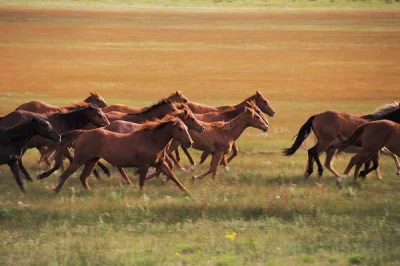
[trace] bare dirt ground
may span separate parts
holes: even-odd
[[[91,91],[97,91],[112,102],[121,101],[125,102],[147,100],[154,100],[175,90],[182,90],[191,99],[211,103],[231,102],[243,98],[259,88],[271,101],[362,101],[385,102],[399,95],[400,74],[400,11],[359,10],[317,11],[304,10],[260,11],[195,11],[142,9],[126,11],[90,11],[12,8],[1,8],[0,14],[0,95],[2,102],[0,112],[4,113],[13,108],[19,101],[12,98],[40,99],[62,104],[55,98],[70,98],[74,100],[83,98]]]

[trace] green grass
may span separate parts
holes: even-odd
[[[400,226],[399,179],[395,174],[395,167],[392,161],[386,157],[382,158],[384,181],[378,181],[373,174],[366,180],[360,180],[355,184],[350,178],[341,192],[336,188],[333,176],[326,172],[320,182],[315,175],[305,182],[302,176],[307,153],[301,149],[295,156],[287,158],[280,155],[280,150],[291,143],[291,137],[301,123],[295,123],[284,133],[271,131],[267,137],[257,135],[258,131],[248,130],[239,142],[240,154],[232,163],[229,172],[221,167],[215,183],[209,178],[190,183],[191,173],[176,172],[179,177],[193,194],[193,200],[184,195],[170,182],[164,183],[158,178],[145,183],[145,194],[139,193],[136,178],[132,187],[123,186],[115,170],[111,179],[90,180],[92,191],[84,191],[78,179],[79,171],[70,178],[59,195],[54,195],[50,188],[56,184],[57,174],[45,180],[26,184],[27,195],[20,193],[6,166],[1,167],[0,194],[0,261],[6,265],[212,265],[398,265],[400,261]],[[25,161],[34,177],[43,168],[35,163],[38,154],[30,151]],[[344,169],[349,155],[335,164],[338,170]],[[360,104],[355,107],[359,111],[372,109],[372,104]],[[279,126],[279,120],[290,119],[283,113],[281,118],[271,119]],[[237,233],[236,239],[226,239],[226,234]],[[195,173],[206,171],[207,163]],[[342,104],[344,109],[355,108],[348,105]],[[195,159],[199,157],[199,152],[193,152]],[[287,103],[281,102],[282,108],[287,108]],[[300,113],[301,107],[295,107]]]
[[[83,7],[92,8],[109,8],[113,9],[148,6],[149,7],[196,7],[219,8],[300,8],[383,8],[387,9],[400,7],[400,2],[395,0],[134,0],[49,0],[2,0],[0,4],[15,6],[21,6],[25,5],[29,6],[48,7],[60,7],[79,8]]]

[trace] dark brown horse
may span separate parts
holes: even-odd
[[[147,109],[148,107],[143,108],[139,108],[121,104],[116,104],[105,107],[102,111],[105,113],[111,112],[115,111],[125,113],[139,113]],[[178,91],[176,91],[176,92],[170,95],[169,97],[165,98],[171,102],[184,103],[188,103],[189,101],[183,94],[182,92]]]
[[[181,119],[189,129],[199,132],[204,131],[204,127],[196,118],[189,108],[183,104],[180,105],[183,105],[179,107],[183,108],[167,114],[172,117],[177,117]],[[134,123],[127,121],[120,120],[116,120],[104,128],[105,129],[113,132],[120,133],[131,133],[142,127],[142,124]],[[37,178],[41,179],[45,178],[49,176],[55,171],[60,168],[62,161],[62,154],[58,154],[60,155],[55,159],[55,163],[53,168],[39,175]],[[122,168],[117,168],[121,175],[125,178],[126,174]],[[102,168],[104,167],[108,170],[103,164]],[[128,118],[131,116],[127,116]]]
[[[343,151],[348,147],[356,145],[361,142],[362,148],[356,155],[352,157],[347,167],[342,175],[337,180],[337,184],[340,188],[342,182],[347,176],[351,169],[356,166],[354,173],[354,179],[357,179],[360,168],[363,164],[372,159],[375,163],[374,167],[367,171],[371,171],[375,169],[379,163],[379,152],[384,146],[391,152],[400,157],[400,124],[387,120],[380,120],[363,124],[351,135],[349,139],[344,141],[340,146],[339,151]],[[400,176],[400,170],[396,173]]]
[[[333,158],[338,148],[334,144],[338,142],[339,139],[348,138],[354,133],[358,126],[368,122],[378,120],[387,119],[400,123],[400,107],[398,103],[394,103],[378,109],[375,113],[363,116],[351,115],[346,113],[334,111],[328,111],[311,116],[304,125],[300,128],[295,141],[290,148],[284,149],[283,153],[287,156],[293,155],[309,135],[312,129],[317,138],[317,143],[312,148],[308,150],[308,161],[306,171],[304,175],[306,179],[312,174],[314,161],[317,163],[319,177],[321,177],[323,173],[323,167],[319,159],[319,157],[322,152],[326,152],[327,156],[326,155],[325,167],[338,177],[339,175],[333,167]]]
[[[22,123],[35,117],[40,117],[48,121],[56,131],[62,134],[71,130],[79,129],[83,128],[90,123],[98,127],[105,126],[109,124],[107,119],[100,109],[89,104],[88,106],[72,111],[64,113],[52,113],[48,115],[44,114],[38,114],[22,110],[14,111],[4,117],[0,121],[0,128],[7,128]],[[52,141],[35,135],[28,143],[25,148],[25,149],[36,148],[42,151],[45,146],[51,145]],[[21,159],[19,162],[22,171],[26,178],[31,180],[31,178],[23,166]]]
[[[85,165],[80,178],[83,186],[89,190],[87,179],[99,159],[103,158],[111,164],[120,167],[138,167],[140,178],[140,188],[143,188],[145,178],[148,171],[149,167],[153,166],[159,169],[177,184],[180,189],[189,193],[172,172],[165,161],[165,148],[172,138],[179,140],[186,147],[190,147],[193,142],[187,130],[187,128],[179,118],[168,116],[162,119],[149,122],[142,124],[141,128],[130,134],[124,134],[112,132],[102,128],[85,131],[80,130],[72,131],[63,135],[61,144],[53,149],[54,155],[57,156],[57,153],[64,153],[68,147],[75,147],[74,160],[64,173],[60,176],[60,182],[55,189],[56,193],[60,191],[64,183],[70,175],[76,171],[80,166]],[[129,179],[125,182],[130,183]]]
[[[178,109],[176,105],[167,99],[162,99],[156,103],[151,106],[144,109],[137,113],[130,114],[115,111],[106,113],[106,116],[110,122],[118,120],[122,120],[137,123],[143,123],[143,122],[155,119],[161,119],[167,114],[178,111]]]
[[[83,102],[75,104],[68,106],[60,107],[48,104],[44,102],[38,101],[31,101],[27,103],[25,103],[16,108],[16,110],[23,110],[38,113],[45,114],[43,113],[61,112],[65,112],[75,110],[73,109],[79,108],[86,103],[95,105],[100,108],[103,108],[107,106],[107,105],[104,99],[97,93],[90,93],[90,96],[86,98]]]
[[[7,164],[9,165],[13,173],[15,179],[21,190],[25,193],[25,190],[21,179],[20,172],[20,165],[19,163],[25,146],[33,136],[38,135],[42,137],[50,140],[54,142],[60,142],[60,136],[53,128],[50,123],[43,119],[38,116],[34,117],[23,123],[6,129],[0,129],[0,165]]]
[[[217,107],[200,104],[199,103],[189,102],[188,105],[189,107],[194,113],[199,114],[214,112],[220,112],[234,109],[241,106],[245,106],[246,102],[254,100],[257,105],[261,110],[263,112],[269,115],[270,116],[274,116],[275,112],[272,108],[269,102],[263,95],[260,91],[256,91],[256,93],[238,104],[233,106],[221,106]]]

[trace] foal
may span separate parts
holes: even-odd
[[[186,147],[190,147],[193,142],[187,130],[187,128],[179,118],[167,116],[165,118],[142,124],[140,128],[129,134],[123,134],[111,132],[102,128],[86,131],[78,130],[69,132],[63,135],[62,144],[52,148],[55,156],[59,153],[64,153],[68,147],[75,147],[74,158],[72,163],[60,177],[60,182],[55,189],[56,193],[60,191],[64,183],[70,175],[74,173],[80,166],[85,165],[80,177],[83,186],[87,189],[89,189],[87,178],[100,158],[104,159],[111,164],[120,167],[138,167],[140,178],[140,189],[143,188],[145,178],[148,171],[149,167],[153,166],[158,168],[171,179],[172,179],[181,190],[190,194],[171,171],[165,161],[165,148],[172,138],[179,140]],[[130,183],[129,179],[125,182]]]
[[[227,154],[232,148],[233,144],[244,131],[248,127],[254,127],[266,132],[268,131],[268,126],[262,118],[250,108],[245,108],[245,110],[235,118],[227,122],[223,122],[203,123],[206,129],[202,134],[189,130],[191,136],[194,142],[193,147],[195,149],[200,150],[207,154],[212,154],[212,158],[209,170],[201,175],[192,177],[192,180],[197,179],[201,179],[210,174],[212,174],[212,178],[215,179],[218,167],[225,154]]]
[[[38,135],[45,138],[55,142],[60,142],[60,136],[53,128],[50,123],[43,119],[38,116],[36,116],[26,122],[10,128],[6,129],[0,129],[0,165],[7,164],[9,165],[13,173],[15,179],[21,190],[25,193],[25,190],[21,179],[20,172],[20,158],[22,155],[25,146],[33,136]]]
[[[379,150],[383,147],[385,147],[393,153],[400,157],[400,124],[387,120],[381,120],[364,124],[358,128],[350,138],[341,144],[340,151],[356,143],[361,139],[362,144],[362,148],[356,155],[352,157],[347,167],[342,175],[337,180],[337,184],[340,188],[342,182],[347,176],[354,165],[356,166],[354,173],[354,179],[357,179],[361,165],[371,159],[378,162],[379,156]],[[400,176],[400,170],[396,173]],[[368,170],[374,170],[373,168]]]

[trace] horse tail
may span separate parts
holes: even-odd
[[[290,148],[283,149],[283,154],[286,156],[290,156],[294,154],[298,149],[306,138],[308,137],[311,132],[312,128],[312,123],[316,116],[317,115],[314,115],[310,117],[300,129],[293,144]]]
[[[83,130],[73,130],[68,132],[61,135],[61,142],[48,146],[45,148],[40,160],[41,161],[45,161],[50,163],[55,160],[56,157],[60,154],[65,154],[68,148],[73,148],[75,144],[76,139],[85,131]]]
[[[344,151],[344,150],[350,146],[352,146],[360,137],[363,133],[365,129],[368,125],[368,123],[365,123],[357,128],[356,130],[349,139],[340,139],[341,143],[337,145],[338,150],[337,155],[338,155]]]

